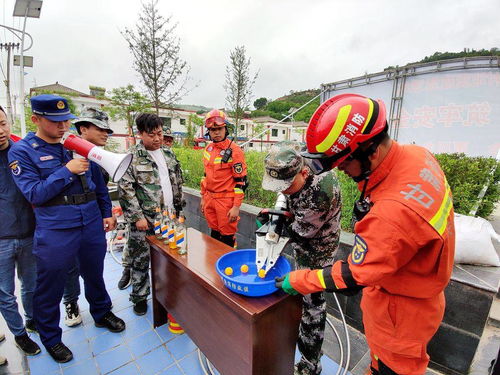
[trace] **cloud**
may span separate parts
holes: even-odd
[[[272,0],[224,0],[202,1],[187,0],[180,2],[159,2],[161,14],[165,17],[172,15],[172,20],[178,24],[176,32],[181,41],[181,54],[191,67],[192,82],[200,84],[183,99],[184,103],[223,107],[225,95],[223,85],[230,52],[236,46],[244,45],[252,62],[251,69],[260,73],[254,89],[254,99],[260,97],[276,98],[292,90],[318,88],[320,84],[380,71],[390,65],[401,65],[418,60],[437,51],[459,51],[465,48],[483,48],[500,47],[500,24],[495,18],[500,12],[500,3],[496,0],[443,0],[439,1],[423,0],[416,2],[389,0],[370,1],[366,0]],[[41,19],[28,19],[27,30],[34,38],[34,47],[27,53],[34,56],[35,67],[27,70],[26,87],[57,82],[87,93],[89,85],[103,86],[109,89],[131,83],[140,88],[140,79],[133,69],[131,56],[120,32],[135,25],[141,6],[138,0],[88,0],[84,2],[73,0],[52,0],[43,2]],[[3,0],[6,14],[12,14],[12,1]]]

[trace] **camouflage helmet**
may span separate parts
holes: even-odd
[[[103,111],[99,109],[92,107],[83,107],[81,114],[78,119],[74,120],[73,123],[77,129],[78,133],[81,134],[80,130],[80,126],[85,122],[90,123],[101,129],[106,130],[108,134],[112,134],[113,132],[108,123],[108,115]]]
[[[262,183],[262,188],[266,190],[277,192],[282,192],[288,189],[291,185],[295,177],[304,167],[304,161],[300,153],[302,149],[299,143],[291,141],[286,141],[275,144],[271,147],[269,152],[264,161],[265,165],[265,171]]]
[[[163,135],[164,139],[166,136],[167,138],[169,137],[173,139],[173,135],[169,126],[164,125],[162,129],[163,131]]]

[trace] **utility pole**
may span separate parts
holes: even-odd
[[[7,70],[6,79],[4,82],[6,86],[7,102],[7,114],[10,124],[14,124],[14,120],[12,112],[12,106],[10,90],[10,64],[11,50],[19,48],[20,43],[0,43],[0,50],[5,49],[7,52]]]

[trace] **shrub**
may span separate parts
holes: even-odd
[[[455,153],[453,154],[437,154],[436,157],[440,163],[442,168],[446,175],[449,184],[453,194],[454,209],[456,213],[464,214],[468,215],[470,211],[477,203],[479,194],[485,185],[489,182],[489,186],[482,200],[475,215],[486,218],[493,212],[494,205],[500,198],[500,189],[498,183],[500,179],[500,163],[493,158],[477,157],[469,157],[462,153]]]
[[[438,154],[436,156],[444,171],[453,194],[454,208],[456,213],[468,214],[470,210],[478,200],[478,194],[491,176],[491,170],[499,164],[494,158],[468,157],[463,154]],[[248,170],[249,187],[245,195],[245,203],[261,207],[273,207],[277,194],[262,189],[261,184],[264,171],[264,162],[265,152],[251,151],[245,153]],[[204,173],[202,159],[203,150],[196,150],[177,146],[174,151],[180,162],[183,171],[186,186],[196,189],[200,189],[200,182]],[[356,183],[342,172],[336,171],[341,186],[342,200],[342,217],[341,221],[342,229],[346,231],[351,231],[351,220],[354,203],[360,194]],[[490,215],[494,208],[494,204],[500,199],[500,190],[498,182],[500,178],[500,168],[497,168],[490,184],[476,214],[477,216],[486,217]]]

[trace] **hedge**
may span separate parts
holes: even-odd
[[[500,189],[498,183],[500,179],[500,168],[496,168],[495,173],[491,174],[493,168],[500,165],[494,158],[469,157],[464,154],[438,154],[436,156],[444,171],[453,194],[454,208],[456,213],[468,214],[471,208],[476,204],[478,195],[487,181],[492,180],[480,205],[476,215],[486,218],[492,213],[495,204],[500,198]],[[265,152],[251,151],[245,153],[248,170],[249,186],[245,195],[245,203],[261,207],[273,207],[277,194],[261,189],[261,184],[264,168],[264,162]],[[203,176],[202,150],[197,150],[180,147],[175,147],[174,151],[180,162],[184,175],[185,185],[198,190]],[[342,194],[342,230],[351,231],[350,225],[353,205],[359,194],[356,184],[342,172],[337,173],[340,182]]]

